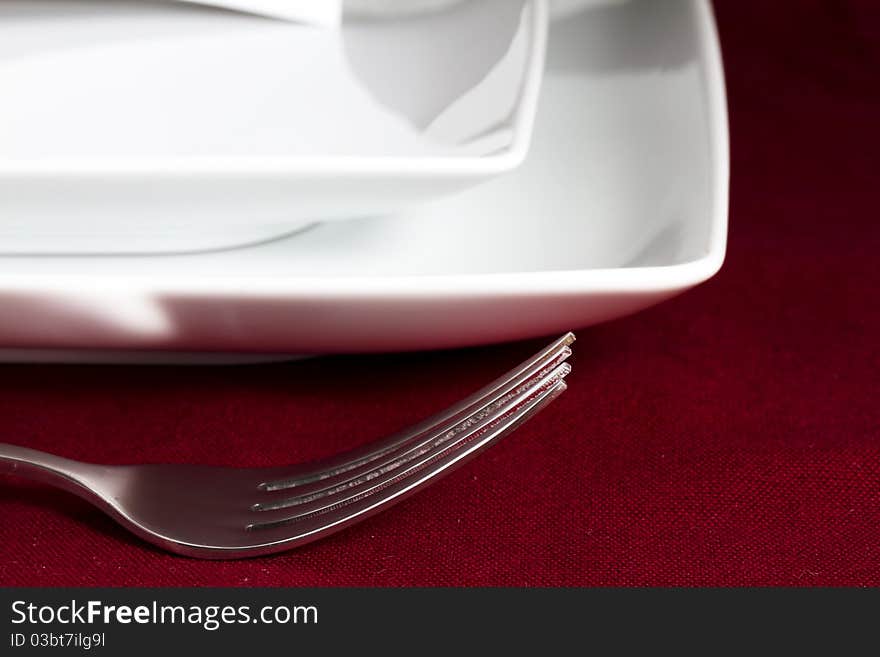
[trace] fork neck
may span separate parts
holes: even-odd
[[[81,495],[83,487],[88,489],[91,477],[97,473],[99,466],[75,461],[37,450],[10,444],[0,443],[0,474],[10,474],[45,483],[76,493]]]

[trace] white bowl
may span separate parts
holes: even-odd
[[[263,240],[317,221],[383,214],[450,193],[516,167],[528,150],[543,63],[547,21],[545,0],[484,0],[451,4],[449,9],[399,20],[348,20],[336,31],[181,3],[144,0],[3,0],[0,11],[0,253],[145,252],[210,249]]]
[[[473,345],[561,333],[644,309],[707,280],[722,266],[726,246],[729,160],[724,79],[711,10],[707,0],[650,0],[589,8],[552,27],[546,74],[532,148],[524,165],[514,173],[404,215],[324,224],[303,234],[254,247],[182,256],[116,257],[0,257],[0,360],[160,361],[255,360],[262,354],[405,350]]]

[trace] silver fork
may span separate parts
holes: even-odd
[[[333,533],[383,510],[433,482],[510,433],[564,391],[574,334],[569,333],[482,389],[449,408],[408,429],[342,455],[316,463],[253,469],[187,465],[149,465],[107,466],[74,461],[24,447],[0,443],[0,471],[20,475],[73,492],[99,507],[137,536],[172,552],[195,557],[219,559],[257,556],[290,549]]]

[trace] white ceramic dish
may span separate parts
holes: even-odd
[[[316,221],[383,214],[464,188],[520,165],[529,146],[544,57],[547,22],[546,0],[486,0],[451,4],[448,8],[399,20],[347,19],[340,29],[324,29],[188,3],[153,0],[0,0],[0,253],[142,253],[214,249],[269,239]]]
[[[176,1],[215,6],[241,12],[249,13],[282,20],[330,28],[338,27],[342,17],[342,0],[174,0]]]
[[[67,359],[110,360],[134,353],[137,359],[184,359],[183,351],[238,352],[229,359],[256,358],[258,354],[404,350],[491,343],[575,329],[642,309],[704,281],[718,270],[725,254],[728,189],[728,139],[722,67],[710,7],[702,0],[641,1],[591,9],[552,26],[545,81],[532,150],[522,169],[487,184],[400,216],[323,224],[297,236],[254,247],[187,256],[111,257],[0,257],[0,341],[5,359]]]

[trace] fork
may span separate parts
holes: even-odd
[[[565,390],[574,334],[568,333],[492,383],[443,411],[407,429],[341,455],[318,462],[284,467],[240,468],[187,465],[138,465],[108,466],[75,461],[20,446],[0,443],[0,471],[30,478],[67,490],[89,501],[139,537],[171,552],[193,557],[223,559],[258,556],[290,549],[336,532],[390,507],[451,471],[517,428]]]

